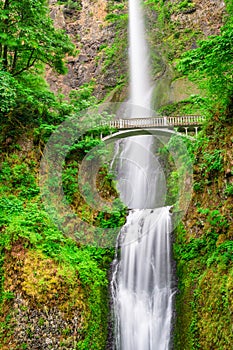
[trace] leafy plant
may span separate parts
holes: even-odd
[[[228,196],[233,196],[233,184],[227,184],[225,190],[225,194]]]
[[[190,78],[192,80],[199,82],[200,87],[205,89],[209,97],[210,109],[214,108],[218,110],[221,118],[221,113],[224,120],[224,115],[230,116],[229,114],[232,109],[233,103],[233,88],[232,65],[233,35],[233,28],[232,17],[230,16],[226,24],[221,28],[221,35],[210,36],[207,40],[198,41],[199,46],[198,48],[184,53],[178,65],[178,69],[184,74],[187,74]]]
[[[223,170],[223,161],[222,150],[214,149],[216,150],[209,151],[205,151],[203,154],[203,162],[201,165],[203,171],[204,169],[205,174],[213,173],[214,172],[218,172]]]

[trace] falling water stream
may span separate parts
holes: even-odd
[[[131,209],[126,222],[119,235],[117,246],[117,251],[121,249],[115,261],[112,283],[112,294],[114,307],[115,325],[115,350],[169,350],[172,308],[171,266],[170,253],[171,214],[168,207],[164,207],[164,195],[166,187],[166,179],[154,151],[155,147],[153,143],[154,139],[152,136],[134,136],[120,142],[118,162],[118,187],[122,201]],[[143,110],[150,110],[151,83],[149,77],[149,69],[147,47],[145,37],[143,14],[140,4],[140,0],[129,0],[129,47],[130,69],[130,100],[132,107],[130,113],[131,117],[141,117]]]

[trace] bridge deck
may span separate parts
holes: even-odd
[[[205,116],[188,115],[187,116],[165,117],[156,117],[142,118],[122,119],[118,119],[107,122],[106,124],[112,127],[119,129],[124,129],[145,128],[166,128],[180,126],[186,127],[193,126],[198,126],[202,125],[205,120]]]

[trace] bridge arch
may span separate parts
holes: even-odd
[[[178,132],[173,129],[165,128],[164,129],[160,128],[138,128],[136,129],[127,129],[118,131],[102,138],[102,141],[106,143],[116,140],[130,137],[135,136],[144,136],[149,135],[156,136],[167,136],[165,137],[176,135],[184,138],[188,138],[194,142],[195,138],[182,133]]]

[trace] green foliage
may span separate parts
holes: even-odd
[[[119,0],[117,1],[112,0],[108,1],[108,11],[111,12],[115,11],[116,10],[123,10],[125,9],[126,1],[124,0]]]
[[[21,1],[15,0],[5,0],[0,2],[0,34],[0,58],[2,62],[4,70],[9,71],[14,77],[36,65],[38,62],[42,63],[46,63],[55,68],[57,72],[64,73],[65,69],[63,59],[67,53],[73,53],[74,47],[65,33],[60,30],[56,30],[53,25],[52,20],[50,19],[47,1],[43,0],[25,0]]]
[[[107,75],[114,70],[114,76],[116,76],[116,85],[120,86],[125,84],[127,78],[125,74],[126,69],[125,64],[127,61],[127,32],[128,18],[128,14],[125,10],[125,6],[124,2],[116,4],[116,2],[109,2],[108,7],[108,13],[106,17],[106,20],[113,23],[115,30],[114,41],[109,45],[105,45],[101,47],[97,59],[103,58],[104,63],[103,68],[103,72]],[[124,63],[122,67],[123,61]]]
[[[83,110],[83,111],[90,107],[93,107],[97,105],[97,100],[95,96],[93,96],[94,86],[95,88],[95,83],[94,81],[90,81],[90,82],[83,85],[76,90],[72,90],[70,93],[70,103],[72,107],[72,111],[78,113],[78,112]]]
[[[182,260],[182,264],[184,264],[184,261],[188,261],[193,259],[200,255],[200,251],[201,251],[205,244],[203,239],[202,238],[198,239],[194,238],[191,238],[189,242],[187,244],[185,237],[186,232],[183,226],[184,225],[180,225],[177,230],[177,239],[173,247],[174,254],[176,259],[179,259],[180,263]]]
[[[124,205],[119,206],[119,201],[118,204],[118,210],[113,210],[110,214],[102,212],[99,213],[96,219],[96,225],[101,227],[104,228],[121,228],[125,223],[126,209],[122,206]],[[116,206],[116,201],[115,204]]]
[[[15,104],[16,94],[15,79],[8,73],[4,71],[0,71],[0,102],[1,100],[0,109],[0,113],[4,113],[8,112],[13,109],[16,103]]]
[[[233,196],[233,184],[227,184],[226,186],[225,193],[227,196]]]
[[[35,178],[33,174],[33,170],[35,165],[33,162],[29,163],[28,165],[24,163],[20,163],[20,160],[16,157],[12,157],[6,161],[2,162],[0,172],[0,181],[1,185],[0,190],[0,194],[3,194],[7,192],[16,192],[18,197],[18,198],[22,199],[26,197],[26,198],[30,199],[39,194],[39,190]]]
[[[219,210],[216,209],[216,210],[205,209],[200,208],[199,207],[198,212],[207,216],[207,221],[212,227],[216,227],[217,225],[218,229],[228,228],[228,223],[227,219],[222,216]]]
[[[49,89],[43,77],[45,64],[49,65],[59,73],[66,73],[65,60],[66,54],[74,54],[74,47],[69,38],[63,31],[55,29],[49,14],[48,4],[46,0],[40,0],[34,1],[30,0],[16,1],[5,0],[0,2],[0,80],[1,84],[0,93],[0,122],[5,124],[5,135],[8,128],[11,130],[7,136],[13,136],[15,129],[20,125],[21,127],[30,124],[39,124],[41,120],[51,121],[56,116],[60,116],[55,111],[64,108]]]
[[[192,0],[182,0],[184,1],[179,1],[177,5],[178,10],[180,10],[185,13],[189,12],[191,10],[195,9],[195,5]]]
[[[56,100],[54,94],[49,89],[47,84],[41,76],[40,74],[34,74],[28,71],[22,72],[19,79],[6,72],[0,70],[0,79],[3,84],[4,92],[0,93],[0,98],[2,109],[0,106],[0,120],[1,124],[7,126],[8,122],[12,131],[19,126],[24,126],[30,124],[38,125],[39,121],[52,119],[52,111],[56,106]],[[6,77],[9,84],[6,87]],[[40,68],[39,73],[43,72]]]
[[[159,113],[162,115],[170,116],[175,115],[199,115],[203,113],[204,112],[205,114],[206,106],[206,100],[205,98],[198,95],[191,95],[189,98],[181,101],[164,105],[159,109]]]
[[[70,204],[73,201],[75,193],[77,193],[78,189],[77,177],[78,171],[78,165],[75,161],[67,165],[62,174],[62,179],[64,191],[66,198]]]
[[[166,173],[167,188],[166,199],[166,205],[172,205],[179,210],[180,200],[182,196],[183,184],[185,180],[186,176],[192,176],[192,171],[194,156],[193,150],[194,142],[189,140],[188,138],[182,138],[178,135],[174,134],[169,140],[167,144],[162,146],[159,150],[161,157],[161,162],[165,165]],[[179,157],[180,165],[178,169],[175,163],[174,154]]]
[[[223,171],[223,161],[222,150],[215,149],[215,150],[203,152],[203,163],[201,164],[201,168],[205,175],[209,175],[214,173],[215,172]]]
[[[218,209],[214,210],[199,208],[198,212],[205,217],[205,235],[199,238],[191,237],[189,241],[183,240],[183,236],[179,233],[178,240],[174,245],[174,249],[175,255],[180,261],[189,261],[196,258],[200,258],[198,260],[205,264],[206,264],[208,260],[208,266],[212,263],[217,260],[226,260],[226,255],[228,256],[229,250],[233,248],[232,244],[221,244],[217,246],[216,244],[220,233],[222,234],[228,231],[229,224],[227,218],[222,215]],[[221,254],[226,247],[226,254]]]
[[[54,124],[41,123],[38,128],[34,128],[34,141],[37,142],[42,142],[46,143],[49,139],[49,138],[54,131],[56,130],[57,126],[53,125]]]
[[[223,232],[227,232],[228,224],[226,219],[220,214],[219,210],[201,209],[200,207],[199,213],[206,216],[206,221],[202,215],[200,221],[205,222],[204,233],[201,237],[188,238],[187,233],[181,224],[177,230],[176,242],[174,248],[175,257],[178,263],[177,268],[177,272],[179,280],[179,293],[176,299],[176,305],[179,316],[177,320],[175,336],[175,349],[180,349],[182,343],[182,349],[187,350],[191,349],[195,350],[200,349],[216,348],[227,349],[229,345],[231,336],[230,315],[230,297],[229,290],[232,284],[232,268],[233,246],[231,241],[225,241],[218,243]],[[224,332],[224,336],[215,336],[216,329],[222,329],[220,333]]]
[[[2,214],[0,225],[1,230],[0,243],[1,252],[9,250],[17,242],[23,242],[24,248],[29,248],[33,251],[41,252],[46,256],[54,261],[65,274],[69,271],[74,271],[74,275],[78,275],[86,293],[86,310],[83,316],[85,320],[85,327],[79,330],[81,339],[86,339],[79,343],[87,344],[82,349],[90,349],[92,345],[97,349],[102,349],[106,340],[107,328],[107,311],[108,313],[107,286],[108,282],[106,273],[113,256],[113,252],[109,249],[85,247],[80,248],[73,239],[66,237],[55,227],[42,207],[39,198],[35,198],[26,204],[21,201],[12,195],[12,196],[1,198],[0,205],[1,214]],[[2,288],[1,293],[2,300],[9,300],[14,297],[11,293],[5,293]],[[5,324],[2,326],[5,332],[8,326]],[[2,255],[1,262],[3,262],[4,255]],[[46,279],[44,282],[46,289]],[[103,308],[103,299],[105,305]],[[96,332],[97,327],[99,331]]]
[[[228,349],[231,342],[231,314],[232,304],[230,300],[232,296],[229,288],[232,288],[232,270],[233,263],[232,226],[231,213],[232,209],[231,192],[231,157],[229,162],[228,154],[231,154],[231,126],[226,127],[215,121],[209,121],[193,146],[196,157],[194,171],[195,181],[194,185],[195,193],[185,224],[186,231],[183,226],[178,228],[174,250],[176,260],[179,283],[178,287],[180,292],[177,296],[176,302],[178,314],[175,341],[175,349],[181,348],[185,350],[194,349]]]
[[[147,0],[145,3],[145,5],[151,6],[155,11],[158,11],[158,23],[161,27],[163,25],[165,21],[169,21],[170,20],[171,12],[171,6],[170,2],[166,3],[166,1],[162,0]]]
[[[120,20],[124,20],[128,19],[128,14],[120,14],[114,13],[110,13],[108,14],[107,15],[105,19],[107,20],[107,21],[115,23],[116,21]]]
[[[232,107],[233,99],[233,88],[232,65],[233,41],[233,28],[232,17],[230,16],[226,24],[221,28],[221,35],[212,36],[207,39],[198,42],[199,47],[198,48],[185,53],[179,63],[178,68],[183,74],[187,74],[191,79],[199,83],[200,87],[205,89],[210,102],[210,108],[216,107],[222,114],[227,114]]]
[[[116,69],[119,69],[119,64],[121,59],[125,53],[126,47],[126,42],[121,39],[120,38],[120,30],[116,35],[114,42],[111,46],[108,46],[105,48],[103,50],[105,58],[104,63],[104,71],[105,71],[113,65]],[[119,79],[118,84],[120,84],[124,83],[125,77],[120,75]]]
[[[3,156],[0,170],[0,209],[1,213],[0,224],[0,237],[1,263],[3,265],[5,252],[10,252],[13,246],[21,243],[24,249],[37,252],[52,260],[66,276],[67,271],[73,275],[78,276],[85,293],[85,311],[82,316],[83,324],[79,329],[79,340],[78,349],[101,349],[105,348],[109,307],[107,287],[108,286],[107,273],[114,254],[114,250],[95,247],[82,246],[72,239],[63,235],[54,225],[43,207],[39,195],[39,189],[37,185],[36,176],[38,164],[33,160],[27,158],[23,164],[21,155],[11,154]],[[82,156],[95,145],[100,143],[100,139],[95,139],[87,134],[76,148],[71,151],[71,157],[64,168],[63,175],[64,191],[69,202],[72,202],[78,191],[77,180],[78,162],[72,159],[72,152],[79,152]],[[122,215],[114,212],[111,218],[99,215],[96,220],[99,226],[109,227],[109,225],[120,226],[125,215],[125,211]],[[41,137],[41,132],[45,141],[56,126],[44,123],[34,132],[34,137]],[[53,293],[53,285],[45,278],[36,293],[48,290]],[[13,295],[5,292],[0,282],[0,291],[2,302],[9,303]],[[5,321],[0,327],[1,334],[8,337],[8,325]],[[31,287],[25,282],[24,290],[29,293]],[[109,132],[108,128],[104,127],[95,132]],[[83,98],[77,96],[76,100],[78,109],[79,98]],[[106,181],[111,181],[111,175]],[[88,88],[88,96],[91,96]]]
[[[12,329],[10,321],[11,323],[11,316],[9,315],[7,315],[5,319],[5,320],[0,322],[0,340],[3,337],[8,337],[12,336]]]
[[[81,0],[59,0],[58,3],[59,4],[64,4],[67,8],[72,10],[76,10],[78,11],[82,9],[82,5]]]

